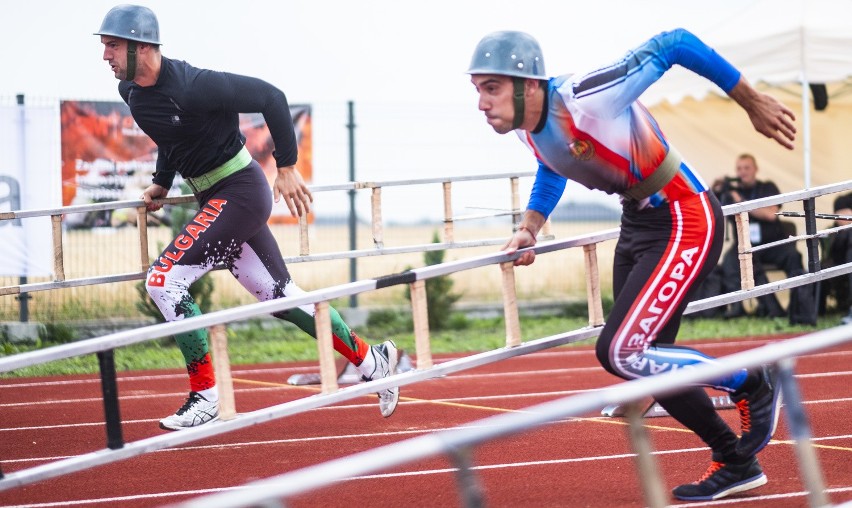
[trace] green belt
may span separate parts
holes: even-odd
[[[251,162],[252,156],[244,145],[241,150],[232,158],[223,164],[212,170],[202,175],[192,178],[186,178],[185,180],[195,193],[203,192],[211,187],[218,182],[230,175],[246,167]]]
[[[669,150],[664,159],[652,174],[644,180],[625,190],[621,194],[625,199],[639,201],[652,195],[658,192],[667,184],[672,180],[679,170],[682,159],[679,153],[670,145]]]

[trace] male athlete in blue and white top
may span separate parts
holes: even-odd
[[[716,265],[724,242],[721,206],[700,176],[671,146],[656,121],[637,98],[674,65],[680,65],[714,82],[747,112],[756,130],[791,150],[795,134],[794,113],[770,96],[756,91],[732,65],[688,31],[679,29],[659,34],[626,54],[621,60],[590,73],[549,78],[545,73],[543,56],[536,40],[523,32],[495,32],[484,37],[476,48],[468,72],[479,96],[479,107],[494,130],[502,135],[513,130],[535,155],[539,167],[524,218],[503,250],[510,253],[536,244],[536,235],[560,199],[568,178],[591,188],[622,196],[623,213],[613,270],[614,305],[597,342],[597,357],[606,370],[624,379],[633,379],[715,361],[710,357],[692,348],[673,345],[690,293]],[[698,435],[713,450],[711,467],[698,482],[675,488],[674,496],[686,500],[715,499],[765,484],[767,480],[755,456],[774,434],[781,400],[774,369],[764,368],[749,372],[745,370],[714,382],[712,387],[730,393],[740,412],[742,437],[738,437],[717,413],[704,387],[690,387],[677,394],[657,399],[667,412]],[[535,252],[523,252],[514,263],[526,266],[534,261]]]

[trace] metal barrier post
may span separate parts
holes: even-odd
[[[107,446],[109,449],[116,450],[124,447],[121,425],[115,367],[114,362],[114,354],[113,350],[102,351],[97,353],[99,364],[106,424],[107,440]]]
[[[485,506],[484,497],[484,490],[472,468],[471,453],[470,448],[461,448],[450,451],[450,456],[457,469],[456,474],[457,481],[461,497],[461,505],[467,508],[480,508]]]
[[[628,434],[631,444],[636,455],[636,463],[645,500],[650,507],[661,508],[667,506],[667,498],[657,463],[653,456],[651,443],[642,421],[645,407],[636,401],[627,405],[626,417],[629,423]]]
[[[817,238],[810,237],[806,240],[808,260],[808,271],[812,273],[820,271],[819,245]],[[817,232],[815,212],[815,199],[811,198],[803,201],[803,207],[805,214],[805,218],[806,234],[813,235]]]
[[[795,449],[803,484],[808,493],[807,497],[810,507],[816,507],[829,506],[830,504],[825,493],[825,484],[814,448],[812,444],[810,427],[802,403],[801,395],[793,373],[795,359],[787,358],[778,362],[780,387],[783,394],[785,411],[790,433],[795,443]]]

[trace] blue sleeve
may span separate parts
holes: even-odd
[[[583,109],[599,117],[615,117],[638,99],[645,90],[658,80],[674,65],[679,65],[713,82],[726,93],[730,92],[740,79],[740,72],[731,64],[689,31],[681,28],[658,34],[628,53],[619,61],[582,76],[573,86],[574,96]]]
[[[540,213],[546,218],[552,213],[563,193],[567,182],[566,178],[558,174],[543,164],[540,164],[533,185],[527,209],[536,211]]]
[[[674,64],[680,65],[711,81],[721,88],[726,93],[730,92],[740,79],[740,72],[730,63],[690,32],[682,28],[669,32],[665,32],[659,35],[661,48],[666,55],[665,59],[670,63],[669,68]]]

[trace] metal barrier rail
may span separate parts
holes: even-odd
[[[332,300],[398,284],[411,283],[470,269],[496,264],[510,263],[524,252],[532,250],[538,254],[548,253],[574,247],[582,247],[617,238],[619,229],[609,230],[541,243],[533,247],[520,250],[511,256],[498,252],[420,268],[375,279],[369,279],[306,292],[298,296],[270,300],[212,312],[177,321],[156,324],[114,333],[99,337],[0,358],[0,373],[32,365],[104,351],[198,329],[291,309],[303,305]]]
[[[497,253],[417,269],[380,278],[350,283],[310,292],[298,297],[266,301],[186,319],[112,334],[97,338],[0,359],[0,373],[29,365],[91,353],[99,354],[107,420],[108,449],[1,476],[0,471],[0,490],[44,479],[218,434],[395,386],[400,386],[444,374],[441,367],[433,367],[430,349],[425,287],[425,279],[498,263],[503,275],[503,296],[507,348],[485,356],[478,355],[450,365],[456,371],[515,355],[569,342],[573,336],[585,338],[596,336],[603,321],[596,253],[596,243],[617,238],[618,228],[559,241],[544,242],[532,248],[524,249],[512,255]],[[117,412],[117,394],[114,389],[115,373],[111,363],[111,352],[115,348],[206,327],[215,327],[228,322],[281,311],[307,304],[316,304],[317,337],[323,396],[278,406],[233,419],[233,408],[226,408],[225,400],[232,399],[232,388],[223,382],[223,423],[182,432],[179,436],[165,436],[123,444],[120,428]],[[398,284],[410,284],[417,357],[417,373],[399,375],[341,390],[337,386],[327,301]],[[543,254],[573,247],[583,247],[585,256],[590,327],[555,337],[522,343],[515,294],[513,261],[524,252],[531,250]],[[716,297],[691,304],[687,311],[694,311],[820,280],[852,271],[851,264],[788,279],[774,286],[764,285],[757,289],[744,287],[742,291]],[[815,196],[852,188],[852,181],[729,206],[729,213],[738,213],[738,223],[747,225],[747,211],[800,196]],[[214,337],[223,334],[211,333],[215,358],[227,358],[227,345],[219,344]],[[229,377],[230,365],[217,363],[216,370]],[[750,260],[750,253],[741,254]]]
[[[111,334],[102,337],[0,358],[0,373],[31,365],[93,353],[107,356],[107,365],[115,348],[260,315],[274,313],[308,304],[316,304],[317,341],[323,395],[310,397],[235,417],[234,407],[226,407],[225,401],[233,401],[233,388],[222,382],[222,377],[230,378],[230,365],[220,363],[227,355],[227,346],[215,339],[223,334],[211,333],[215,370],[220,376],[221,423],[125,444],[121,438],[119,414],[110,414],[107,404],[117,409],[117,392],[104,393],[108,449],[61,460],[0,476],[0,491],[168,447],[186,443],[304,411],[358,397],[395,386],[400,386],[497,361],[513,356],[595,336],[600,330],[593,327],[522,344],[514,287],[513,260],[529,250],[542,254],[573,247],[593,248],[596,243],[617,237],[618,229],[611,230],[560,241],[547,242],[512,254],[495,253],[416,269],[380,278],[345,284],[308,292],[296,297],[276,299],[218,311],[177,321],[158,324]],[[327,301],[398,284],[410,284],[418,370],[338,390]],[[426,304],[425,279],[499,263],[504,279],[503,289],[507,348],[436,366],[432,365]],[[598,322],[589,324],[597,326],[603,323],[601,302],[589,299],[590,313]],[[101,376],[104,386],[115,384],[115,371],[102,369]],[[597,272],[591,272],[587,277],[597,281]]]
[[[371,190],[371,225],[374,248],[369,250],[357,250],[310,256],[307,216],[301,216],[299,220],[300,256],[284,258],[286,262],[298,262],[353,258],[374,255],[387,255],[450,248],[466,248],[501,244],[506,239],[497,239],[455,242],[454,222],[473,218],[469,216],[454,216],[452,204],[452,183],[487,180],[508,179],[511,187],[511,207],[508,212],[495,213],[489,216],[512,215],[516,224],[521,216],[519,189],[519,178],[535,176],[533,171],[523,172],[371,182],[350,182],[343,184],[308,186],[312,192]],[[126,200],[111,202],[68,206],[56,208],[0,212],[0,221],[50,216],[52,224],[55,280],[50,282],[23,284],[0,287],[0,295],[21,294],[38,291],[144,279],[150,264],[148,249],[147,211],[142,200]],[[132,208],[136,210],[139,235],[140,272],[65,280],[64,253],[62,235],[62,221],[65,214]],[[436,184],[443,184],[443,243],[416,245],[388,249],[384,248],[384,235],[381,192],[384,187]],[[163,204],[195,203],[195,198],[191,194],[154,201]],[[549,220],[542,232],[542,238],[551,239]],[[476,218],[483,218],[490,215],[483,215]]]
[[[142,280],[149,266],[148,250],[146,210],[141,200],[107,202],[48,209],[0,212],[0,221],[27,218],[50,216],[53,222],[54,266],[56,277],[54,281],[0,287],[0,296],[115,282]],[[454,240],[454,222],[470,217],[454,217],[452,213],[451,188],[453,182],[509,178],[512,186],[512,207],[510,213],[517,223],[521,214],[518,191],[518,178],[532,176],[532,171],[504,174],[374,182],[351,182],[343,184],[310,187],[312,192],[367,189],[373,189],[371,213],[374,248],[312,255],[309,250],[306,218],[300,218],[300,256],[283,258],[286,263],[332,260],[448,249],[503,245],[505,238],[488,239],[460,242]],[[140,239],[140,257],[141,271],[129,273],[72,279],[65,279],[63,255],[61,223],[63,214],[121,209],[134,207],[137,211]],[[444,187],[444,242],[391,248],[384,248],[380,192],[382,187],[426,184],[441,183]],[[748,212],[758,208],[801,200],[806,203],[817,197],[842,191],[852,189],[852,180],[805,190],[792,192],[723,207],[725,216],[736,215],[738,233],[741,237],[741,272],[743,276],[743,289],[754,288],[751,254],[765,248],[802,239],[813,241],[824,234],[817,234],[812,206],[807,225],[815,224],[808,235],[800,236],[753,248],[748,237]],[[164,204],[177,204],[195,202],[194,197],[188,195],[157,200]],[[541,239],[552,239],[549,220],[541,233]],[[816,255],[816,244],[808,248],[809,258]]]
[[[585,328],[542,339],[520,342],[520,330],[517,326],[517,307],[506,305],[507,344],[505,348],[433,365],[428,342],[428,327],[424,330],[418,323],[427,322],[423,300],[415,296],[426,279],[499,262],[505,274],[511,273],[512,261],[529,249],[541,255],[572,247],[592,247],[599,242],[617,238],[618,229],[566,240],[546,242],[510,255],[499,253],[421,268],[382,278],[341,285],[306,293],[298,297],[272,300],[214,312],[180,321],[147,326],[142,328],[115,333],[98,338],[0,358],[0,373],[27,366],[92,353],[105,354],[116,348],[204,327],[214,327],[228,322],[280,311],[311,303],[321,304],[329,300],[396,284],[411,283],[417,353],[417,370],[366,383],[338,389],[336,383],[330,331],[317,335],[323,386],[321,394],[243,414],[239,418],[225,419],[216,424],[127,443],[120,442],[120,421],[111,421],[107,413],[107,449],[60,460],[0,477],[0,491],[136,456],[142,454],[199,440],[358,397],[394,386],[402,386],[553,347],[598,336],[603,321],[599,301],[589,300],[590,314],[599,316],[602,320]],[[756,289],[723,295],[691,303],[686,309],[690,312],[771,292],[776,289],[762,286]],[[807,274],[778,283],[778,287],[789,288],[852,271],[852,262],[817,274]],[[328,321],[328,314],[317,312],[317,329],[326,328],[319,323]],[[513,288],[504,284],[504,300],[513,301]],[[217,372],[230,371],[229,366],[216,365]],[[112,379],[101,377],[105,384],[115,380],[112,371]],[[228,390],[223,386],[222,400],[226,399]],[[113,403],[117,403],[117,393],[113,393]]]
[[[318,489],[349,478],[376,473],[419,460],[446,455],[455,460],[459,454],[464,454],[467,459],[461,468],[466,481],[460,483],[460,499],[469,501],[463,506],[480,506],[481,489],[470,463],[470,449],[474,446],[531,430],[570,417],[579,417],[609,405],[629,405],[650,397],[674,394],[684,388],[724,377],[744,368],[751,368],[764,364],[779,364],[785,400],[784,410],[796,445],[800,470],[811,506],[827,506],[824,484],[810,440],[811,434],[793,374],[793,359],[799,356],[852,342],[852,324],[818,332],[719,358],[718,362],[625,382],[591,392],[566,397],[513,412],[481,419],[453,429],[431,433],[251,483],[220,493],[204,496],[176,505],[176,508],[236,508],[252,506],[284,506],[279,500]],[[662,492],[662,480],[648,476],[656,473],[649,447],[645,457],[641,457],[648,465],[641,475],[648,505],[658,507],[667,505],[666,499],[653,492]],[[637,419],[631,422],[631,427],[643,424]]]

